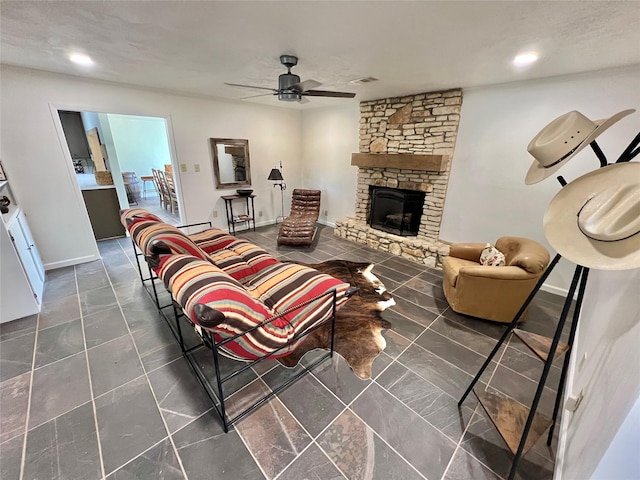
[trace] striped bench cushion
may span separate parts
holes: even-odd
[[[236,239],[233,243],[228,244],[225,248],[214,253],[209,254],[209,258],[213,263],[235,279],[244,283],[249,278],[257,274],[266,268],[280,262],[261,248],[242,239]]]
[[[295,335],[330,317],[332,312],[332,296],[328,295],[297,310],[291,311],[251,332],[247,330],[258,325],[282,311],[267,306],[263,301],[249,294],[245,288],[220,269],[208,262],[186,255],[166,255],[161,257],[158,273],[184,312],[195,325],[213,333],[216,342],[246,332],[238,338],[221,346],[221,351],[225,356],[244,361],[250,361],[273,352],[291,341]],[[294,298],[284,298],[293,296],[280,295],[283,299],[279,304],[293,306],[311,300],[315,296],[336,288],[339,305],[346,300],[344,293],[349,286],[336,279],[299,265],[285,265],[305,270],[304,274],[297,274],[292,278],[281,278],[281,282],[288,285]],[[196,305],[205,305],[224,314],[224,319],[213,328],[203,327],[198,320]],[[273,354],[274,358],[288,355],[304,338]],[[313,281],[313,271],[318,278]],[[274,286],[268,291],[275,291]]]
[[[265,269],[245,283],[244,286],[249,294],[277,312],[283,312],[303,303],[329,290],[336,289],[337,293],[337,309],[347,300],[345,293],[350,285],[328,275],[321,273],[314,269],[297,264],[278,263]],[[321,301],[293,311],[283,317],[293,324],[302,323],[303,329],[330,316],[332,307],[332,297],[326,297]]]
[[[237,240],[238,239],[223,230],[215,228],[211,228],[197,233],[188,235],[191,240],[201,249],[206,253],[211,253],[216,252]]]
[[[136,218],[156,221],[157,222],[163,222],[160,218],[146,210],[141,208],[129,208],[127,209],[122,209],[120,212],[120,220],[124,227],[128,229],[127,219],[132,218]]]
[[[151,253],[149,248],[154,240],[163,241],[174,254],[188,254],[204,260],[207,259],[206,254],[185,234],[177,228],[168,224],[151,220],[140,219],[136,218],[129,226],[129,232],[135,243],[146,256]]]

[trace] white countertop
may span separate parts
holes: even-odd
[[[76,177],[81,190],[87,190],[110,189],[114,189],[116,185],[98,185],[96,182],[94,173],[77,173]]]

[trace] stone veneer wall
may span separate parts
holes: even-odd
[[[358,171],[355,218],[348,218],[337,221],[334,233],[340,237],[366,244],[373,248],[390,252],[430,266],[439,266],[439,256],[448,254],[448,246],[438,240],[452,157],[458,130],[462,100],[462,90],[456,89],[446,91],[425,93],[403,97],[360,102],[360,153],[388,153],[445,155],[449,157],[444,172],[434,172],[409,169],[360,167]],[[369,185],[416,190],[427,192],[418,237],[403,237],[372,229],[367,223],[370,205]]]

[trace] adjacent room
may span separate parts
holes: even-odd
[[[640,161],[640,3],[623,1],[439,1],[47,2],[2,0],[0,22],[0,209],[0,478],[5,479],[234,479],[599,480],[640,478],[637,449],[640,444],[640,308],[636,298],[640,281]]]

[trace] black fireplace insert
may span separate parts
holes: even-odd
[[[372,228],[403,236],[417,236],[424,205],[425,192],[370,186],[370,205],[369,224]]]

